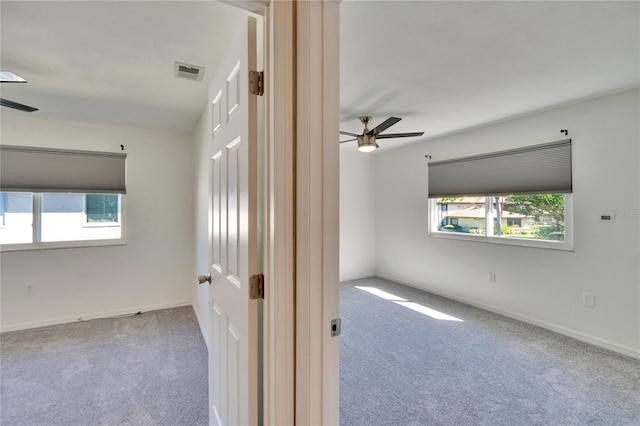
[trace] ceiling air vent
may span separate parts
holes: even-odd
[[[204,67],[177,62],[175,62],[174,67],[176,77],[185,78],[191,80],[201,81],[204,72]]]

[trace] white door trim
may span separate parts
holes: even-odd
[[[294,207],[295,193],[295,160],[294,156],[295,132],[295,72],[294,1],[273,1],[266,10],[267,44],[266,50],[265,87],[267,117],[267,156],[266,222],[265,274],[266,286],[264,313],[264,420],[266,425],[293,425],[295,421],[295,376],[296,372],[295,355],[295,240],[294,232],[296,220]]]
[[[297,1],[296,20],[297,59],[296,176],[296,417],[296,425],[339,425],[339,337],[331,337],[331,320],[339,317],[339,72],[339,4],[334,1]]]

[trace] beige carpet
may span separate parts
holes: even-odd
[[[0,334],[1,368],[1,406],[0,423],[7,426],[74,425],[208,425],[207,350],[191,306],[143,313],[134,317],[102,319]]]
[[[533,326],[379,278],[343,282],[341,286],[341,306],[342,328],[341,342],[340,417],[342,425],[618,425],[640,425],[640,361],[621,355]]]

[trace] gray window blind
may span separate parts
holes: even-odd
[[[561,141],[505,151],[429,163],[428,168],[429,198],[468,196],[555,193],[572,193],[571,139]]]
[[[10,146],[0,146],[0,187],[1,191],[38,192],[70,192],[93,193],[126,193],[126,154],[38,148]]]

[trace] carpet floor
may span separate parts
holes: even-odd
[[[369,278],[341,283],[341,316],[342,320],[340,382],[340,419],[342,425],[510,425],[640,425],[640,361],[531,325],[379,278]]]
[[[635,360],[537,327],[379,278],[371,278],[341,283],[341,338],[340,421],[346,425],[640,425],[640,361]],[[136,317],[103,319],[1,334],[0,338],[1,368],[1,425],[206,425],[208,421],[207,404],[207,351],[191,307],[147,312]]]
[[[81,425],[208,425],[207,349],[191,306],[143,313],[132,317],[100,319],[0,334],[1,404],[0,424],[8,426]]]

